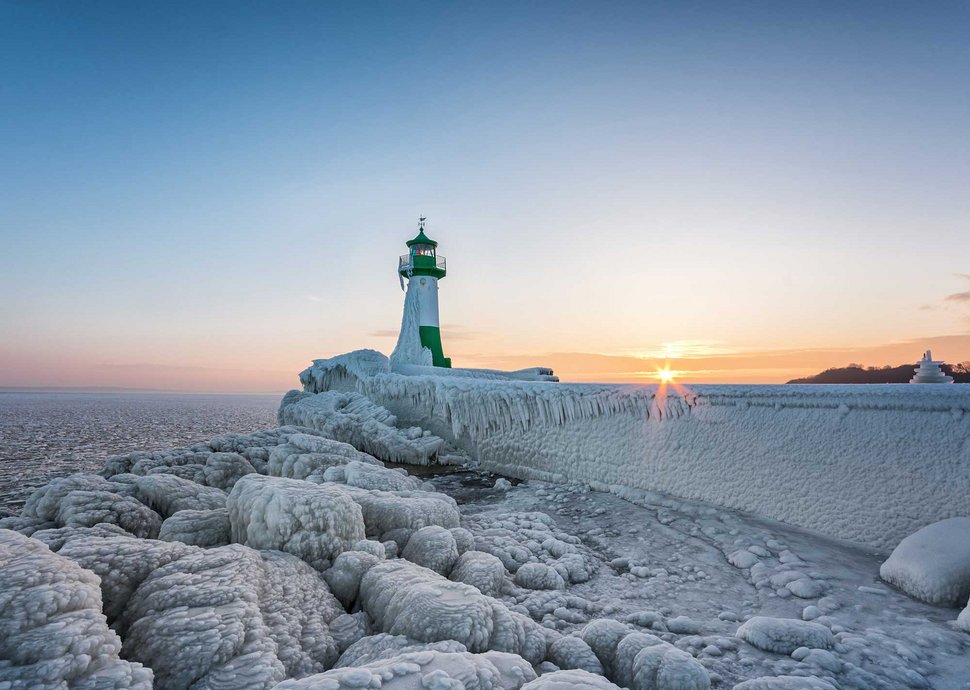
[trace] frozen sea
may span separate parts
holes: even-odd
[[[149,448],[165,448],[189,445],[228,431],[250,432],[275,426],[279,395],[210,395],[147,393],[94,393],[0,392],[0,513],[17,512],[32,490],[54,477],[85,471],[99,471],[106,456]]]

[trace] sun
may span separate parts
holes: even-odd
[[[661,383],[671,383],[674,379],[674,373],[667,366],[665,368],[657,370],[657,376]]]

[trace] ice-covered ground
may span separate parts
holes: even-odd
[[[100,473],[58,478],[33,493],[18,517],[0,519],[0,688],[312,689],[547,690],[590,688],[644,690],[821,690],[970,689],[970,608],[962,614],[970,584],[965,521],[948,521],[911,535],[888,560],[886,554],[728,508],[610,482],[577,483],[568,478],[520,481],[484,472],[460,441],[408,423],[355,390],[354,377],[331,369],[328,392],[287,394],[280,407],[280,427],[250,434],[227,434],[187,448],[139,451],[109,458]],[[593,398],[582,405],[630,405],[630,398]],[[494,414],[496,434],[511,416],[497,408],[475,414]],[[412,474],[381,461],[411,462]],[[358,375],[374,363],[356,359]]]

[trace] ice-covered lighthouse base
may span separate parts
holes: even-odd
[[[942,519],[970,514],[970,386],[791,386],[696,385],[679,392],[670,387],[548,383],[498,380],[498,374],[440,370],[411,365],[396,368],[378,352],[363,351],[317,361],[300,375],[305,392],[357,391],[395,415],[399,424],[420,426],[467,453],[483,467],[515,477],[580,482],[635,499],[638,493],[657,491],[751,512],[886,551],[919,528]]]

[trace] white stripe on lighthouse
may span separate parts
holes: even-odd
[[[438,282],[436,278],[428,276],[412,276],[409,281],[408,290],[417,290],[418,318],[418,325],[439,328],[438,291]]]

